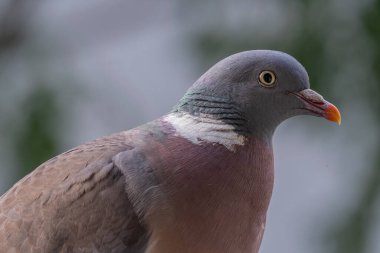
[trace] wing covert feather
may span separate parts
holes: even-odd
[[[117,252],[138,253],[143,252],[147,238],[147,232],[137,216],[126,192],[126,181],[124,173],[114,165],[112,158],[119,153],[132,149],[127,143],[127,136],[123,133],[99,139],[66,152],[46,162],[17,183],[6,193],[0,199],[0,252]]]

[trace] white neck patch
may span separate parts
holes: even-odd
[[[237,134],[234,130],[234,127],[220,120],[213,119],[202,115],[198,116],[194,116],[187,113],[171,113],[164,117],[164,120],[172,125],[176,131],[176,135],[185,138],[195,144],[199,145],[205,142],[213,144],[220,144],[224,146],[231,151],[235,151],[235,145],[241,145],[241,146],[245,144],[246,138],[242,135]]]

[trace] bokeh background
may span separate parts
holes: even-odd
[[[341,127],[314,117],[300,117],[289,120],[280,126],[274,137],[276,172],[275,188],[268,216],[268,222],[261,252],[318,253],[373,253],[380,251],[380,0],[320,0],[264,0],[256,1],[240,0],[230,1],[194,0],[94,1],[1,0],[0,5],[0,193],[5,192],[13,184],[43,161],[72,147],[100,136],[131,128],[167,113],[191,84],[216,61],[238,51],[261,48],[282,50],[295,56],[308,70],[313,88],[340,107],[343,119]]]

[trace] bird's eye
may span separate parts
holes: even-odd
[[[262,71],[259,76],[259,82],[262,86],[267,87],[273,87],[275,85],[276,77],[274,73],[274,72],[267,70],[263,71]]]

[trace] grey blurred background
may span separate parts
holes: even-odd
[[[319,1],[303,0],[220,1],[204,0],[187,1],[183,0],[105,1],[50,1],[2,0],[0,4],[0,194],[4,192],[18,180],[45,160],[70,148],[103,135],[131,128],[160,116],[169,111],[193,81],[218,60],[238,51],[261,48],[282,50],[293,55],[303,63],[309,72],[312,87],[338,106],[342,114],[342,123],[340,127],[324,120],[310,117],[300,117],[289,120],[280,126],[274,137],[276,172],[275,186],[261,253],[285,252],[290,253],[342,252],[347,253],[380,252],[380,50],[380,0],[323,0]]]

